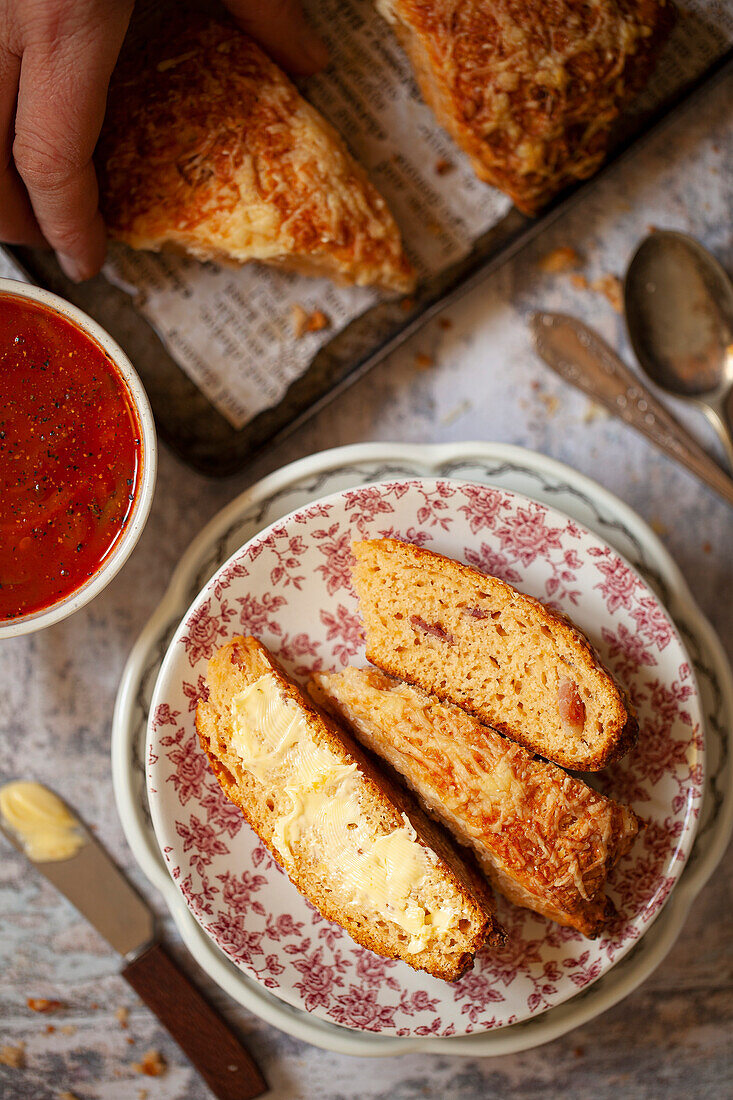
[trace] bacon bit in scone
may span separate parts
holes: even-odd
[[[63,1001],[44,998],[40,998],[28,997],[27,1002],[28,1008],[37,1013],[51,1013],[66,1007]]]
[[[623,294],[621,282],[617,275],[610,274],[605,274],[591,281],[591,289],[605,296],[615,311],[621,314],[623,307]]]
[[[578,268],[581,264],[581,258],[578,253],[574,248],[567,246],[561,246],[544,255],[540,260],[538,266],[544,272],[550,274],[554,274],[566,272]]]
[[[125,1029],[128,1027],[129,1017],[129,1011],[127,1007],[123,1006],[119,1006],[115,1011],[115,1017],[121,1028]]]
[[[435,637],[452,645],[455,639],[451,636],[440,623],[428,623],[418,615],[410,615],[410,624],[416,629]]]
[[[26,1067],[25,1042],[21,1042],[16,1045],[4,1045],[0,1047],[0,1064],[15,1069],[22,1069]]]
[[[570,731],[576,734],[581,734],[584,728],[586,715],[585,706],[580,696],[576,683],[564,677],[560,682],[558,690],[558,710],[562,721]]]
[[[132,1068],[138,1073],[153,1077],[157,1077],[163,1075],[167,1069],[167,1063],[161,1053],[155,1049],[150,1049],[144,1053],[139,1063],[133,1063]]]
[[[481,608],[477,607],[463,606],[461,609],[464,613],[476,619],[484,619],[489,617],[489,612]]]
[[[434,359],[428,354],[420,352],[415,355],[415,364],[418,369],[428,369],[434,365]]]
[[[435,171],[437,175],[442,176],[448,174],[453,170],[454,166],[451,162],[444,158],[439,158],[435,165]]]

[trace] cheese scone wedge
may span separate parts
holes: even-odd
[[[639,727],[618,685],[601,663],[585,636],[564,617],[498,579],[415,545],[392,539],[359,540],[351,546],[357,562],[352,573],[366,633],[367,659],[384,671],[466,709],[482,721],[536,753],[563,766],[582,771],[596,771],[625,755],[636,741]]]
[[[507,193],[522,212],[533,214],[568,183],[591,176],[600,165],[608,149],[612,127],[627,102],[644,86],[675,18],[670,0],[443,0],[376,0],[377,9],[386,17],[407,52],[425,100],[460,147],[470,156],[477,177]]]
[[[126,52],[112,76],[105,119],[96,155],[101,207],[110,235],[134,248],[158,251],[167,247],[185,251],[200,259],[240,264],[256,260],[308,275],[329,277],[338,282],[379,287],[401,292],[411,289],[415,281],[397,227],[385,202],[334,130],[255,43],[231,23],[197,17],[189,12],[164,36],[159,32]]]
[[[356,942],[383,956],[402,959],[412,967],[451,982],[472,966],[474,955],[484,943],[501,944],[504,936],[496,921],[492,894],[483,877],[417,806],[414,800],[371,763],[356,742],[331,719],[317,710],[257,639],[235,636],[210,659],[207,677],[209,699],[198,703],[196,723],[201,744],[224,793],[234,802],[303,895],[328,919],[341,924]]]
[[[339,673],[317,673],[308,688],[314,700],[350,728],[362,743],[397,771],[417,795],[424,809],[450,830],[460,843],[472,847],[484,872],[496,888],[511,901],[594,938],[615,910],[604,890],[609,871],[629,849],[640,827],[632,810],[596,792],[555,765],[539,759],[462,710],[374,669],[347,668]]]

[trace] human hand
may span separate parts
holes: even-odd
[[[98,189],[92,158],[104,116],[107,87],[131,17],[134,0],[0,0],[0,242],[53,248],[65,273],[77,282],[98,273],[106,252],[106,234],[98,206]],[[284,68],[305,75],[325,65],[326,49],[307,23],[298,0],[224,0],[235,18]]]

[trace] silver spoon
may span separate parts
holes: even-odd
[[[733,435],[726,408],[733,384],[733,284],[719,262],[697,241],[683,233],[661,230],[653,233],[640,244],[628,267],[624,289],[625,314],[630,341],[644,371],[658,387],[701,408],[718,435],[733,469]]]

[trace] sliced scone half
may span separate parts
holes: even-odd
[[[414,285],[413,271],[402,249],[400,234],[386,203],[336,133],[254,41],[230,23],[185,14],[180,23],[126,51],[111,79],[106,116],[96,154],[101,208],[111,236],[139,250],[179,249],[201,259],[240,264],[256,260],[308,275],[327,276],[338,282],[375,286],[403,293]]]
[[[481,720],[536,753],[563,766],[582,771],[598,770],[626,754],[637,739],[638,727],[619,686],[601,663],[587,639],[569,620],[502,581],[456,561],[411,544],[391,539],[357,541],[352,547],[356,560],[353,576],[365,628],[368,659],[384,671],[466,709]]]
[[[612,127],[627,102],[644,86],[675,18],[671,0],[500,0],[376,0],[377,9],[388,19],[411,60],[423,96],[447,131],[470,157],[478,177],[508,194],[522,212],[533,214],[567,184],[594,174],[608,150]]]
[[[383,956],[402,959],[415,968],[452,982],[471,967],[474,955],[484,943],[503,943],[503,933],[495,921],[492,891],[480,873],[418,807],[413,798],[381,773],[353,740],[333,720],[317,710],[256,638],[234,637],[210,659],[207,678],[209,698],[198,705],[196,721],[199,738],[223,791],[239,808],[301,893],[328,919],[342,925],[355,941]]]
[[[639,826],[633,811],[596,792],[555,765],[538,759],[461,709],[374,669],[347,668],[339,673],[317,673],[308,688],[314,699],[353,731],[360,741],[397,771],[417,795],[424,809],[449,829],[460,843],[472,847],[484,872],[496,888],[511,901],[594,938],[615,911],[604,890],[609,871],[630,848]]]

